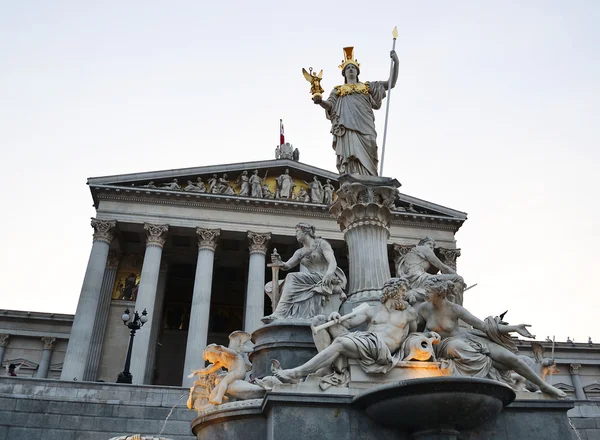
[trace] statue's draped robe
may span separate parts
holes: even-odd
[[[449,375],[485,378],[501,381],[510,382],[509,376],[495,368],[490,355],[489,344],[497,344],[514,353],[518,350],[509,336],[499,333],[499,318],[488,317],[485,321],[485,337],[476,334],[472,331],[464,331],[457,335],[445,338],[438,344],[434,346],[437,357],[441,360],[443,368],[447,369]]]
[[[368,86],[368,93],[352,93],[341,96],[338,92],[338,88],[334,88],[327,101],[331,104],[331,111],[326,111],[327,118],[332,121],[333,146],[337,156],[337,167],[340,174],[348,174],[377,175],[378,160],[376,139],[377,135],[375,127],[373,110],[381,107],[382,101],[386,94],[386,90],[382,82],[363,83]]]
[[[317,238],[311,248],[305,252],[301,259],[301,264],[305,266],[308,272],[298,272],[288,273],[280,287],[281,295],[276,309],[271,316],[280,319],[308,319],[323,313],[323,307],[325,299],[334,292],[327,286],[323,285],[323,277],[327,271],[328,265],[322,249],[322,239]],[[342,270],[337,267],[334,278],[342,290],[346,285],[346,278]]]
[[[388,347],[380,338],[376,333],[367,331],[356,331],[339,336],[340,339],[344,339],[354,343],[359,354],[358,362],[363,370],[368,373],[387,373],[397,365],[400,359],[399,354],[393,355]]]
[[[263,197],[261,184],[261,180],[258,176],[254,175],[252,175],[249,180],[249,182],[251,186],[251,196],[255,198],[261,198]]]

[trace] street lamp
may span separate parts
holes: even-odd
[[[127,308],[121,318],[123,322],[130,330],[130,339],[125,364],[123,372],[119,373],[117,383],[132,384],[132,376],[129,370],[130,368],[131,356],[135,333],[148,321],[147,312],[145,308],[140,317],[137,311],[134,312],[133,320],[131,318],[129,309]]]

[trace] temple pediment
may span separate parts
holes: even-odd
[[[335,197],[335,192],[339,187],[339,174],[290,159],[271,160],[207,166],[89,178],[88,183],[97,208],[102,197],[107,195],[142,198],[147,202],[172,203],[195,200],[204,202],[235,201],[257,204],[278,205],[300,204],[325,209]],[[418,218],[445,218],[461,222],[467,219],[466,213],[429,202],[399,192],[396,197],[394,215],[409,221]]]

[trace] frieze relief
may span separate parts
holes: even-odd
[[[331,179],[325,179],[325,183],[319,176],[314,175],[311,181],[300,180],[293,177],[290,170],[286,169],[283,173],[273,176],[268,176],[269,170],[264,170],[264,175],[258,170],[244,170],[238,175],[232,178],[227,174],[213,174],[205,177],[201,176],[185,178],[185,184],[179,182],[177,178],[163,182],[150,181],[142,184],[132,184],[133,187],[155,190],[166,190],[192,194],[205,194],[244,197],[254,199],[260,199],[287,200],[305,203],[331,205],[337,197],[335,193],[336,189]]]

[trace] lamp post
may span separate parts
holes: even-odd
[[[131,357],[133,344],[136,331],[140,329],[148,320],[146,308],[144,309],[140,317],[137,311],[134,312],[133,319],[131,318],[129,309],[127,308],[121,318],[123,322],[130,330],[130,339],[125,364],[123,372],[119,373],[117,383],[132,384],[132,376],[129,370],[130,368]]]

